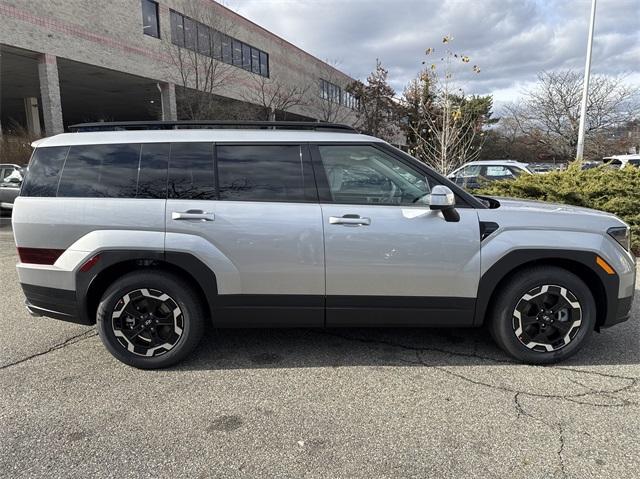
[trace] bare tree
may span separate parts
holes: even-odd
[[[238,68],[222,61],[221,45],[223,41],[229,41],[226,35],[233,35],[233,24],[215,12],[212,6],[204,6],[197,0],[189,0],[184,7],[184,14],[210,29],[200,27],[196,24],[190,25],[190,30],[185,29],[185,46],[169,43],[167,48],[175,83],[181,88],[176,88],[176,94],[180,116],[189,119],[205,119],[220,115],[219,99],[215,95],[223,88],[233,83],[238,73]]]
[[[447,174],[462,164],[477,159],[480,154],[484,137],[482,127],[488,121],[491,114],[492,97],[467,97],[454,82],[454,70],[456,66],[470,64],[470,59],[466,56],[454,52],[445,46],[445,50],[439,60],[430,63],[406,89],[404,95],[404,102],[411,112],[408,125],[411,151],[423,161],[442,173]],[[436,49],[430,48],[425,51],[428,58],[436,54]],[[445,36],[441,42],[446,45],[452,41],[452,36]],[[480,70],[476,64],[470,68],[476,75]]]
[[[261,120],[275,121],[276,117],[276,112],[286,112],[296,106],[300,106],[305,104],[305,98],[309,90],[309,86],[305,84],[299,85],[294,85],[273,74],[269,77],[254,75],[249,80],[249,87],[243,90],[241,94],[242,98],[247,102],[257,105],[260,111],[259,114]]]
[[[574,158],[577,142],[583,77],[581,73],[569,70],[557,72],[543,72],[538,75],[538,82],[533,88],[524,92],[523,101],[505,107],[507,114],[518,126],[519,131],[529,139],[535,139],[538,146],[564,159]],[[624,78],[599,75],[593,75],[591,81],[586,115],[586,157],[597,158],[606,153],[610,140],[608,132],[640,116],[640,104],[638,100],[638,90],[625,83]]]

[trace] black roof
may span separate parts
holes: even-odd
[[[319,122],[277,121],[230,121],[208,120],[180,120],[178,121],[135,121],[82,123],[69,126],[69,130],[73,132],[104,131],[135,130],[157,130],[180,129],[256,129],[301,130],[329,131],[338,132],[359,133],[355,128],[342,124]]]

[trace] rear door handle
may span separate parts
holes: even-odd
[[[193,220],[205,222],[206,221],[214,221],[215,217],[214,213],[206,212],[199,210],[189,210],[185,212],[172,212],[171,216],[172,220]]]
[[[329,216],[329,224],[346,225],[356,226],[367,225],[371,224],[370,218],[362,217],[358,215],[345,215],[341,217]]]

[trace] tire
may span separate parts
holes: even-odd
[[[203,335],[204,323],[204,312],[201,302],[190,286],[181,279],[167,272],[146,270],[127,274],[115,281],[104,293],[97,309],[97,331],[105,347],[115,358],[128,365],[142,369],[153,369],[167,367],[179,362],[194,350]]]
[[[489,329],[496,343],[506,352],[522,362],[533,364],[547,364],[563,361],[577,352],[587,342],[595,327],[596,319],[596,305],[590,290],[584,282],[574,274],[564,269],[552,267],[533,267],[517,272],[505,282],[495,298],[490,313]]]

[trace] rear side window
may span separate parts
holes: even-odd
[[[305,201],[304,174],[300,145],[271,145],[229,146],[217,146],[216,157],[218,169],[219,195],[221,200],[258,201]]]
[[[136,197],[138,168],[140,156],[140,144],[107,144],[105,145],[85,145],[71,146],[64,167],[58,190],[58,197],[93,197],[132,198]]]
[[[21,192],[21,196],[34,197],[55,197],[57,191],[60,175],[69,147],[51,147],[47,148],[37,148],[33,154]]]
[[[187,199],[210,200],[216,199],[213,153],[213,143],[196,143],[186,142],[171,144],[167,198],[176,199]]]

